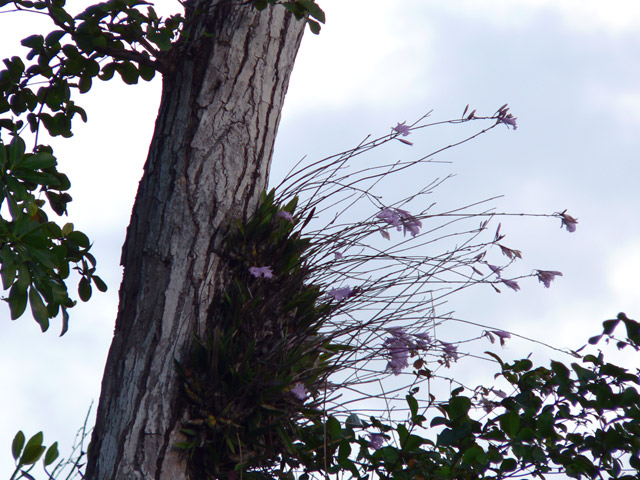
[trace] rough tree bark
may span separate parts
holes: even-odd
[[[86,478],[93,480],[112,479],[188,479],[185,458],[171,446],[181,439],[179,431],[184,414],[179,395],[180,389],[174,366],[174,358],[181,359],[192,341],[194,332],[203,326],[214,291],[221,285],[215,248],[220,245],[228,219],[247,217],[257,204],[258,194],[265,188],[279,117],[292,68],[305,26],[279,6],[258,13],[252,6],[221,0],[193,0],[187,3],[188,46],[175,56],[163,78],[162,99],[153,139],[133,210],[122,255],[124,274],[115,331],[103,379],[97,421],[90,447]]]

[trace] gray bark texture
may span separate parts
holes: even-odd
[[[140,183],[122,255],[124,274],[115,331],[103,379],[97,421],[91,442],[86,477],[90,480],[117,479],[174,480],[189,479],[185,456],[172,446],[183,439],[179,431],[186,412],[173,359],[183,359],[196,331],[202,331],[215,290],[224,285],[216,249],[221,245],[229,220],[250,216],[266,183],[279,118],[291,71],[305,26],[278,5],[259,12],[250,5],[224,0],[194,0],[187,2],[186,23],[189,39],[164,72],[161,104],[143,177]]]

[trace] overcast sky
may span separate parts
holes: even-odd
[[[640,5],[637,1],[539,0],[406,0],[401,2],[372,0],[320,0],[328,18],[320,36],[306,34],[291,81],[278,136],[272,174],[277,178],[304,154],[316,159],[352,146],[368,134],[382,135],[398,122],[413,121],[431,109],[434,121],[458,117],[466,105],[488,116],[507,101],[519,121],[516,132],[500,127],[474,142],[437,157],[454,163],[434,166],[433,176],[455,175],[430,200],[458,206],[497,195],[505,195],[494,203],[498,211],[549,213],[565,210],[580,220],[575,234],[560,230],[560,220],[514,218],[502,221],[507,245],[523,251],[524,257],[514,268],[516,274],[526,274],[537,268],[564,272],[548,290],[534,280],[523,281],[521,292],[481,289],[450,300],[459,317],[530,336],[555,345],[576,348],[599,330],[601,321],[625,310],[632,319],[640,316],[640,230],[640,183]],[[29,435],[44,429],[46,443],[59,439],[63,452],[68,448],[92,400],[98,399],[101,376],[113,329],[120,277],[119,255],[157,110],[159,87],[158,81],[129,88],[115,82],[98,86],[79,101],[89,112],[89,124],[77,126],[75,138],[55,142],[56,153],[72,182],[70,219],[93,239],[100,274],[110,286],[109,294],[97,295],[87,304],[72,309],[70,331],[59,339],[57,323],[44,335],[28,314],[12,323],[6,308],[0,314],[0,479],[11,473],[10,441],[19,428]],[[420,157],[456,137],[454,126],[413,135],[414,147],[399,144],[389,153],[393,160]],[[20,38],[36,33],[32,18],[13,14],[0,16],[0,55],[14,55]],[[515,343],[525,355],[533,346]],[[399,183],[390,196],[407,187]]]

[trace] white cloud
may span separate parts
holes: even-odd
[[[336,0],[322,0],[320,4],[327,14],[327,22],[318,37],[306,32],[294,71],[287,99],[288,106],[295,105],[296,112],[320,106],[325,110],[351,104],[374,104],[380,108],[392,104],[400,97],[406,97],[406,91],[414,86],[430,59],[428,44],[430,27],[423,22],[419,26],[407,21],[406,14],[393,3],[367,0],[351,0],[347,2]]]
[[[606,278],[610,291],[607,292],[612,311],[625,311],[632,318],[640,314],[640,238],[636,238],[627,242],[622,246],[615,249],[606,263],[607,269]]]
[[[481,2],[474,0],[460,0],[449,2],[438,2],[438,8],[447,11],[456,15],[477,18],[497,26],[516,29],[529,24],[542,16],[550,16],[556,18],[569,29],[573,31],[591,31],[596,30],[608,34],[618,34],[636,31],[640,24],[640,3],[634,0],[610,0],[605,2],[600,0],[492,0]],[[421,3],[414,0],[417,5]]]

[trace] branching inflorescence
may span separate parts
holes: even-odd
[[[386,136],[363,142],[352,150],[295,168],[276,189],[264,194],[253,220],[231,227],[227,248],[220,254],[230,275],[229,286],[211,308],[211,321],[205,337],[197,337],[191,362],[178,365],[190,403],[190,420],[183,431],[189,440],[178,445],[190,454],[194,474],[203,478],[242,475],[257,477],[319,472],[323,475],[346,469],[357,477],[369,468],[350,461],[344,452],[354,442],[375,452],[396,437],[386,433],[409,412],[415,424],[422,424],[415,405],[420,385],[427,382],[427,396],[419,400],[425,410],[447,404],[431,393],[431,382],[439,378],[454,382],[443,370],[467,356],[462,346],[483,339],[505,345],[511,333],[480,325],[477,334],[446,341],[438,336],[438,326],[459,319],[439,312],[452,294],[476,285],[490,285],[497,293],[503,285],[518,292],[520,280],[504,276],[510,265],[523,256],[521,252],[505,245],[500,223],[492,235],[486,235],[492,219],[513,214],[495,212],[486,205],[490,200],[437,212],[435,203],[414,212],[412,208],[444,181],[438,178],[417,193],[388,205],[375,190],[382,181],[432,160],[433,153],[417,160],[357,168],[357,157],[394,140],[402,140],[413,131],[434,124],[492,120],[492,125],[455,144],[461,144],[501,124],[515,128],[516,120],[504,105],[491,117],[477,117],[474,112],[459,120],[426,124],[427,115],[409,127],[401,122]],[[473,390],[477,408],[495,406],[503,391],[495,389]],[[536,269],[531,275],[547,287],[560,272]],[[577,221],[564,212],[534,216],[557,217],[573,232]],[[485,260],[493,248],[506,259],[499,267]],[[347,220],[347,211],[365,212],[362,221]],[[343,449],[341,467],[334,464],[337,448]],[[366,436],[357,436],[353,429],[368,427]]]

